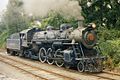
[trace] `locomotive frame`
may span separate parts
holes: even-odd
[[[72,40],[68,38],[68,35],[66,36],[66,34],[70,33],[69,32],[69,29],[67,29],[64,31],[57,30],[57,32],[60,32],[59,37],[51,38],[54,34],[51,33],[51,28],[48,32],[48,34],[53,34],[49,36],[46,36],[47,32],[43,30],[39,30],[35,28],[31,28],[33,29],[29,29],[22,31],[22,32],[11,35],[11,37],[7,39],[7,50],[8,54],[14,55],[18,55],[22,57],[24,56],[25,57],[35,59],[39,59],[40,61],[40,62],[44,63],[46,62],[51,65],[51,64],[55,64],[54,63],[59,67],[65,66],[67,68],[73,67],[77,67],[78,71],[81,72],[87,71],[92,72],[100,72],[103,70],[103,66],[102,63],[105,59],[105,57],[100,55],[101,53],[101,52],[98,46],[96,46],[96,39],[95,41],[93,37],[91,38],[90,36],[91,42],[90,40],[90,44],[88,47],[86,43],[87,39],[83,41],[77,42],[76,42],[73,37]],[[90,26],[86,27],[83,32],[81,28],[82,34],[86,31],[92,32],[94,30],[92,26]],[[61,38],[60,35],[63,34],[65,35],[65,37],[63,38]],[[87,37],[89,33],[85,33],[85,34]],[[93,34],[92,36],[96,35],[93,33],[92,33]],[[80,36],[83,38],[84,38],[84,36]],[[56,31],[55,29],[55,33],[56,35]],[[18,35],[17,36],[17,37],[14,36]],[[92,42],[92,46],[91,44]],[[65,34],[64,33],[65,31]],[[96,48],[93,48],[94,47]]]

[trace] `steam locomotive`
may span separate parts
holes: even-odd
[[[103,69],[102,61],[103,62],[105,58],[104,56],[101,56],[101,52],[98,46],[97,45],[97,36],[95,30],[96,25],[92,23],[86,26],[87,27],[80,26],[74,30],[71,26],[67,24],[62,24],[59,29],[53,29],[53,27],[52,26],[48,26],[45,31],[37,28],[33,28],[24,30],[18,33],[13,34],[7,39],[7,43],[6,47],[7,49],[7,53],[11,55],[17,55],[21,57],[25,57],[29,58],[41,60],[39,61],[43,63],[47,62],[49,64],[55,64],[59,67],[65,66],[66,68],[75,67],[77,68],[79,72],[87,72],[85,71],[92,72],[101,72]]]

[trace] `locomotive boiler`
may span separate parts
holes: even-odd
[[[96,25],[92,23],[86,26],[87,27],[80,26],[76,29],[73,29],[70,25],[66,24],[62,24],[60,27],[60,29],[55,29],[51,26],[49,26],[45,29],[47,30],[41,30],[37,28],[28,29],[20,32],[21,33],[16,33],[10,36],[7,40],[7,50],[8,54],[15,55],[23,56],[29,58],[41,60],[39,61],[43,63],[47,62],[49,64],[55,64],[59,67],[65,66],[67,68],[73,67],[77,67],[78,71],[82,72],[86,71],[93,72],[101,72],[103,68],[101,67],[103,66],[102,63],[105,58],[99,54],[101,53],[98,46],[96,45],[97,41],[97,36],[95,30]]]

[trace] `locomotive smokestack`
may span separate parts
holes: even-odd
[[[83,20],[78,20],[78,27],[83,27],[84,23],[83,24]]]

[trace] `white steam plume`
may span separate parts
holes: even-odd
[[[32,13],[33,15],[40,16],[46,16],[52,9],[52,11],[61,12],[65,14],[65,17],[67,15],[72,16],[78,19],[83,19],[83,17],[81,15],[81,8],[78,3],[77,1],[63,0],[23,0],[24,4],[24,8],[27,14],[28,14]]]

